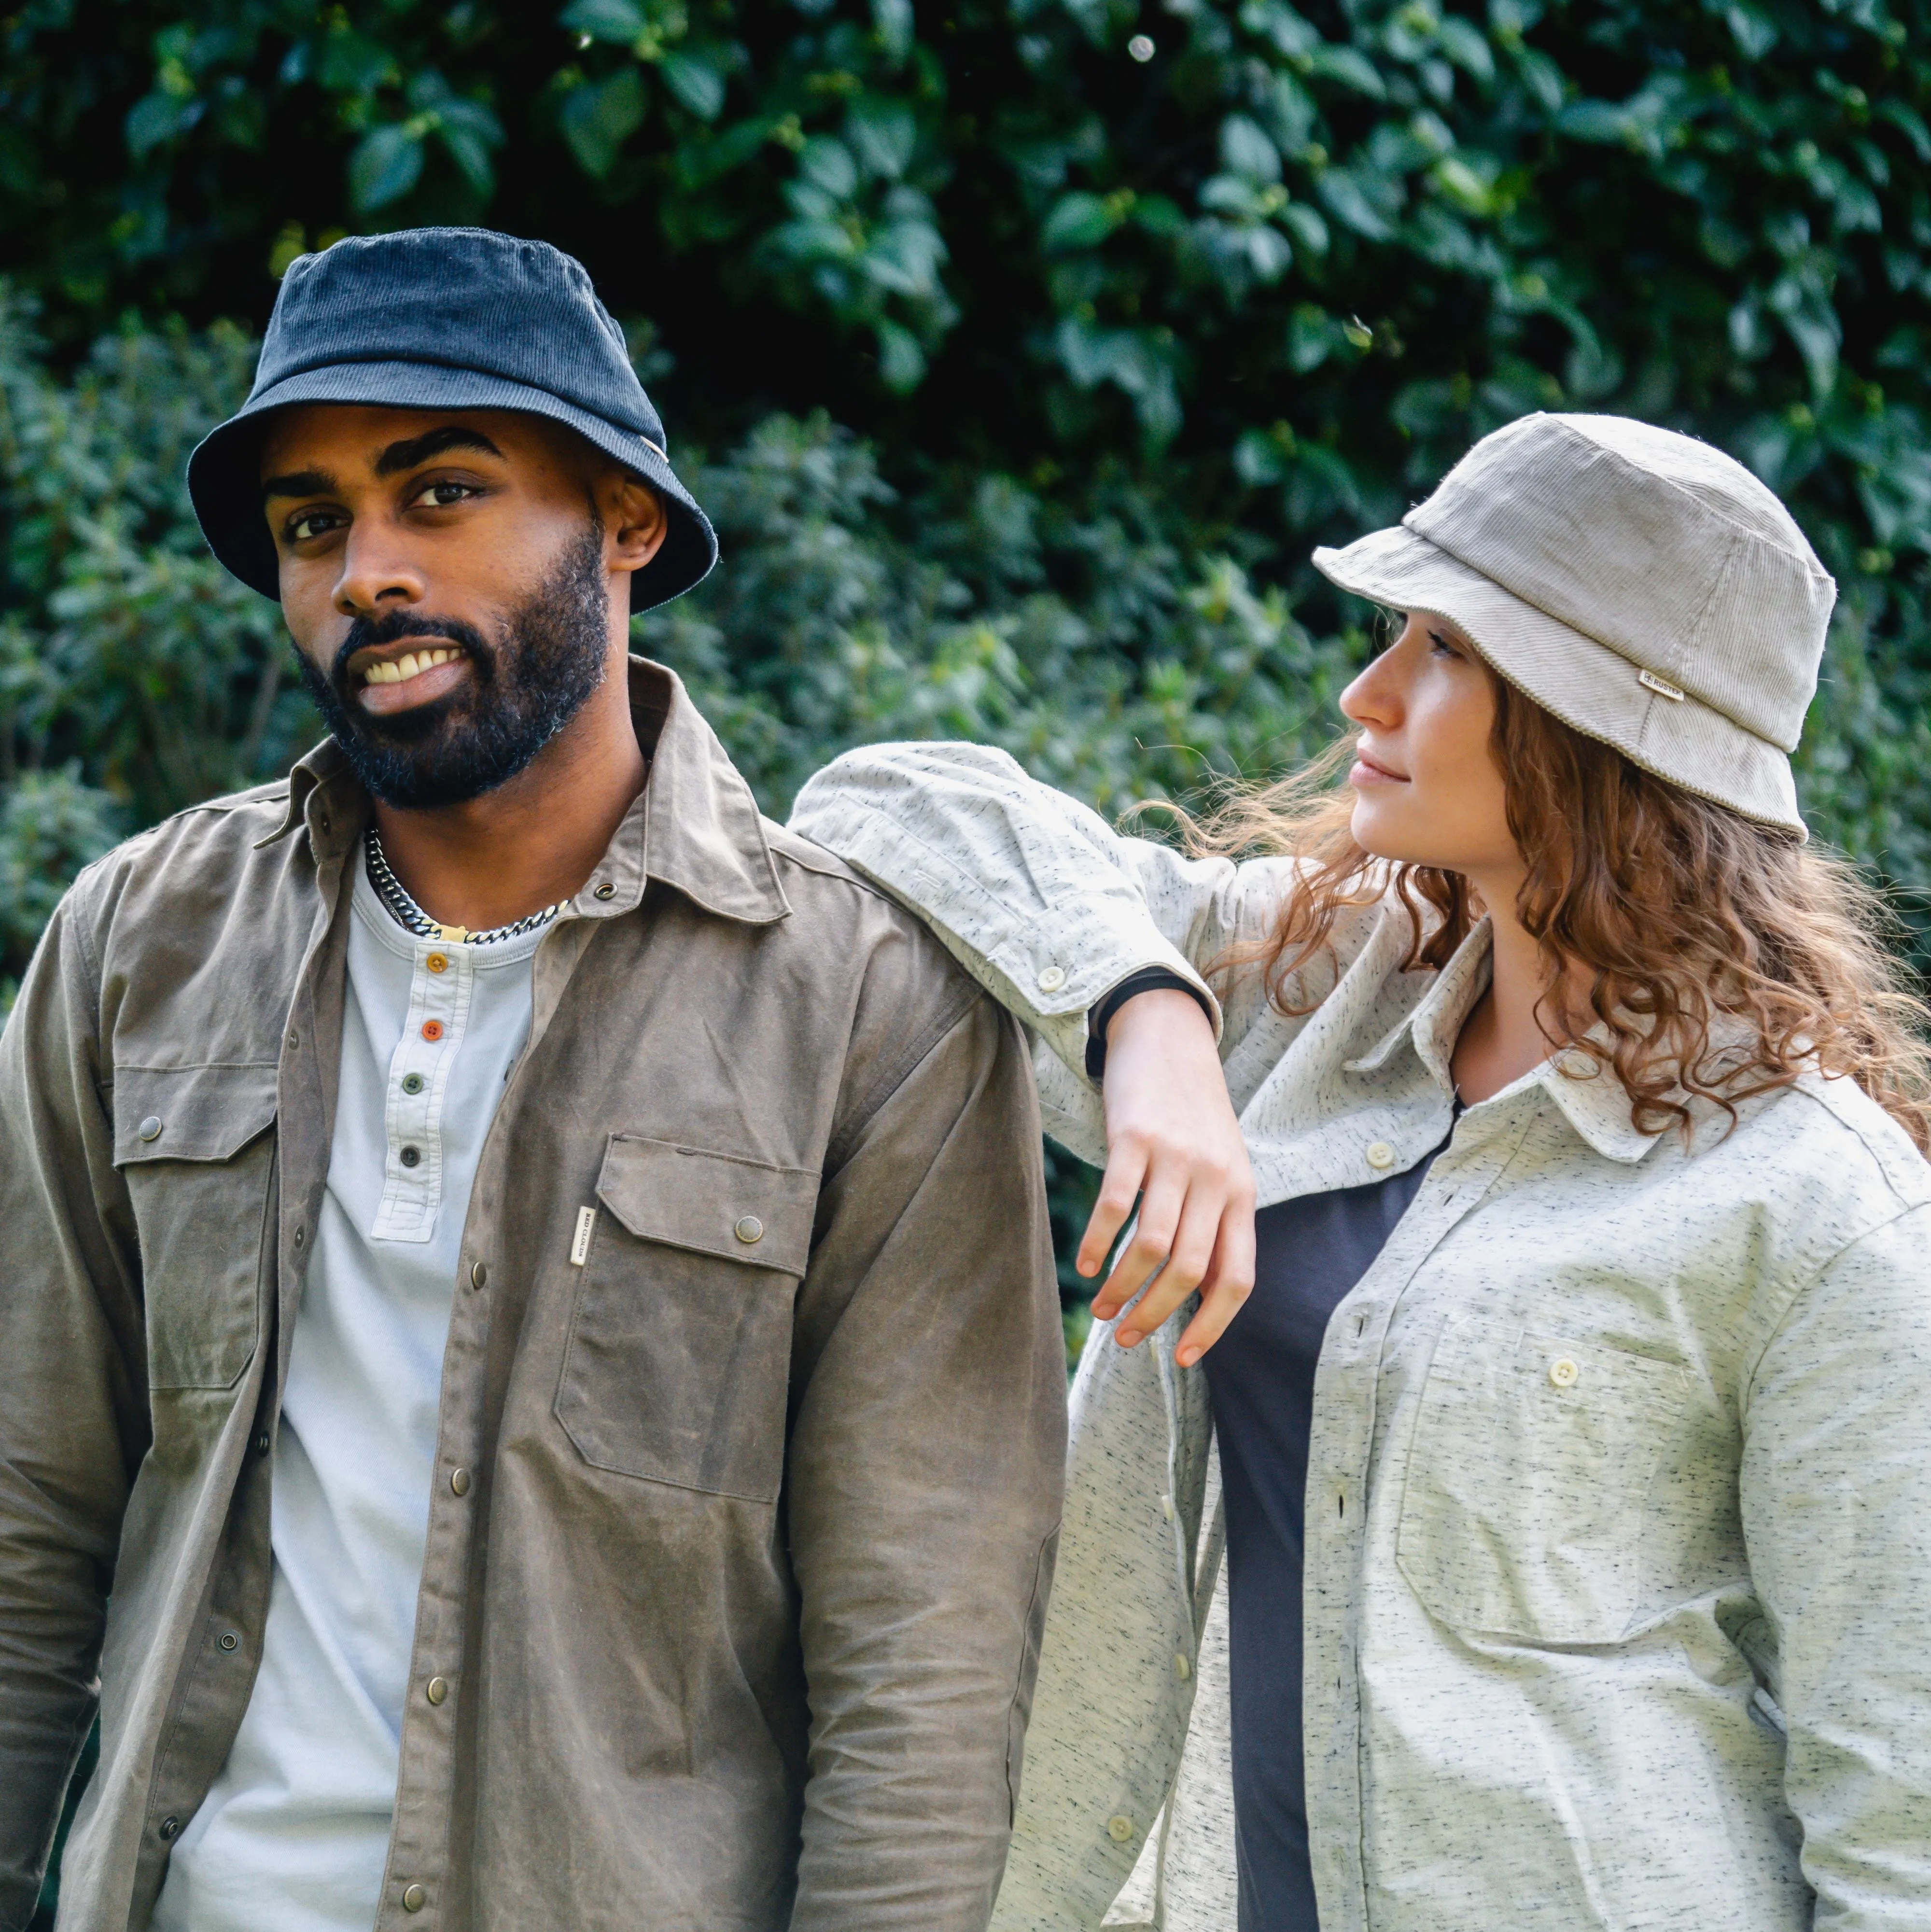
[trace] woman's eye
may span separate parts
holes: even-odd
[[[469,486],[446,480],[430,484],[419,493],[415,500],[417,505],[430,507],[448,507],[476,493]]]
[[[1429,633],[1432,649],[1438,652],[1459,659],[1463,656],[1463,652],[1451,640],[1439,632],[1432,631]]]

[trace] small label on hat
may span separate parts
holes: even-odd
[[[1672,701],[1680,703],[1685,701],[1686,694],[1683,690],[1669,682],[1648,669],[1640,669],[1639,674],[1639,682],[1648,688]]]

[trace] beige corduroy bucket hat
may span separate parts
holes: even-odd
[[[1536,413],[1517,420],[1478,442],[1400,525],[1314,554],[1315,565],[1339,586],[1393,610],[1435,614],[1456,624],[1498,673],[1576,730],[1612,746],[1643,769],[1751,818],[1804,832],[1789,761],[1813,695],[1837,586],[1777,496],[1730,456],[1693,437],[1615,416]]]

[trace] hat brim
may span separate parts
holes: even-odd
[[[280,600],[278,559],[261,506],[258,451],[267,413],[290,404],[318,402],[440,410],[505,410],[538,415],[567,426],[652,485],[666,505],[669,530],[655,556],[631,578],[631,611],[641,612],[671,600],[700,583],[717,562],[717,539],[707,518],[673,471],[664,453],[643,436],[581,410],[545,391],[510,380],[451,367],[400,360],[337,363],[296,374],[251,398],[241,410],[204,439],[190,457],[187,475],[190,498],[204,536],[218,560],[240,580],[271,599]]]
[[[1618,652],[1522,599],[1416,532],[1401,525],[1372,532],[1342,549],[1316,549],[1314,565],[1342,589],[1395,610],[1426,612],[1452,621],[1496,672],[1573,729],[1613,748],[1651,774],[1750,818],[1807,836],[1787,754],[1689,694],[1674,698],[1640,682],[1640,668]]]

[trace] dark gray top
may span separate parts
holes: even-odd
[[[1263,1209],[1258,1214],[1255,1292],[1225,1337],[1205,1358],[1225,1496],[1230,1623],[1233,1772],[1240,1932],[1318,1932],[1306,1826],[1302,1732],[1302,1606],[1304,1504],[1315,1368],[1330,1316],[1371,1266],[1417,1192],[1439,1147],[1408,1171],[1367,1185],[1298,1198]]]

